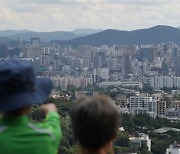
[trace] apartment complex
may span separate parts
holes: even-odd
[[[132,115],[140,114],[144,114],[146,113],[153,117],[156,117],[157,115],[157,101],[155,100],[151,97],[149,97],[149,95],[145,93],[141,94],[137,95],[139,96],[131,96],[129,100],[130,108],[130,113],[134,114]]]

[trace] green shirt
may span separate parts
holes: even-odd
[[[49,112],[47,115],[46,119],[41,123],[35,124],[31,122],[27,116],[9,117],[0,118],[0,154],[53,154],[57,153],[58,149],[58,146],[62,137],[62,133],[60,125],[60,119],[58,113],[54,112]]]

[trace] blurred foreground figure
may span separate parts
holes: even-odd
[[[113,141],[116,137],[118,130],[120,126],[120,116],[118,111],[116,107],[108,97],[99,95],[100,96],[92,97],[88,97],[82,98],[75,103],[72,110],[71,117],[74,134],[78,141],[79,141],[82,154],[102,154],[113,153]]]
[[[48,79],[45,78],[37,79],[35,77],[32,65],[28,61],[20,60],[10,60],[0,65],[0,112],[2,113],[2,117],[0,119],[0,154],[53,154],[57,153],[58,146],[62,136],[61,132],[59,114],[58,116],[57,110],[54,104],[48,104],[41,106],[41,110],[47,115],[43,123],[39,123],[35,124],[31,123],[27,115],[30,111],[31,105],[35,104],[39,104],[47,100],[52,88],[52,82]]]

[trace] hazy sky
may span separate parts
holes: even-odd
[[[166,25],[170,25],[175,27],[180,26],[180,0],[0,0],[0,29],[26,29],[38,31],[43,31],[70,30],[78,28],[89,28],[102,29],[113,28],[117,29],[130,30],[140,28],[144,28],[149,27],[160,24]]]

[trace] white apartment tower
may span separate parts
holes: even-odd
[[[157,101],[153,99],[154,98],[148,96],[148,94],[140,94],[137,96],[131,96],[129,101],[130,105],[130,113],[134,115],[139,114],[143,114],[147,113],[148,114],[152,117],[156,117],[157,115]]]
[[[180,88],[180,77],[174,76],[154,76],[150,78],[150,83],[151,87],[155,88],[156,89],[160,89],[165,87],[170,88],[177,87],[175,88]]]

